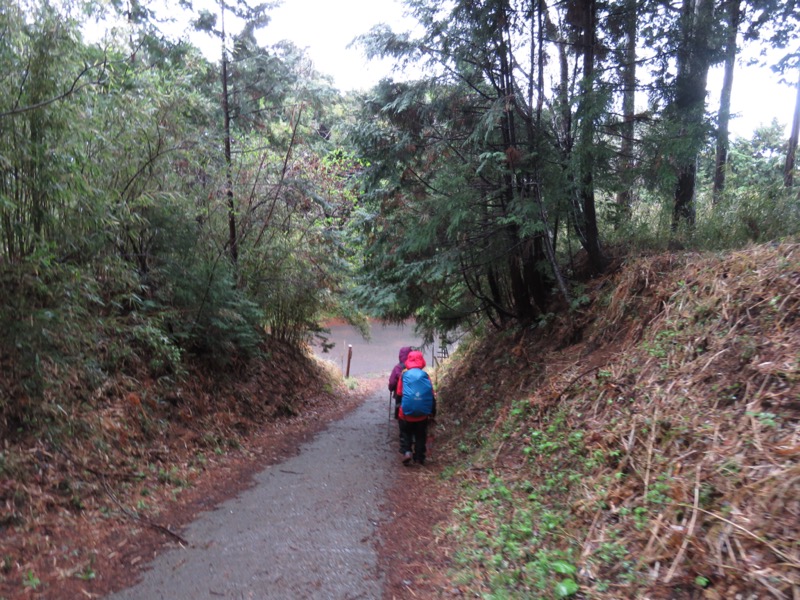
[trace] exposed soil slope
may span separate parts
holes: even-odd
[[[546,326],[494,334],[461,349],[447,369],[440,373],[439,443],[451,466],[440,488],[454,498],[432,534],[420,537],[415,571],[404,575],[406,587],[429,597],[556,598],[800,598],[800,327],[800,244],[783,243],[723,254],[666,254],[626,260],[615,273],[587,282],[589,302],[573,319],[559,317]]]

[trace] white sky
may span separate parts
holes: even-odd
[[[346,48],[356,36],[368,32],[375,24],[386,23],[395,31],[405,31],[413,28],[414,20],[404,16],[404,8],[400,0],[284,0],[284,4],[270,13],[272,21],[264,30],[266,37],[263,41],[266,45],[288,38],[302,48],[306,48],[318,71],[332,76],[339,90],[367,89],[390,74],[391,62],[367,62],[358,48]],[[778,77],[767,67],[745,67],[739,66],[734,78],[731,131],[735,135],[749,137],[754,129],[763,124],[769,124],[774,117],[787,128],[787,137],[794,107],[796,92],[794,87],[778,83]],[[716,111],[722,78],[721,68],[715,68],[710,75],[708,106]]]
[[[347,48],[354,38],[369,31],[375,24],[386,23],[396,32],[412,30],[415,24],[414,20],[404,15],[405,9],[400,0],[283,0],[283,4],[270,12],[271,23],[259,33],[259,41],[266,47],[286,38],[306,50],[318,71],[333,77],[335,86],[342,91],[368,89],[384,77],[392,76],[390,61],[367,61],[358,47]],[[768,124],[775,118],[785,126],[788,137],[796,96],[796,87],[779,83],[779,78],[767,67],[747,67],[739,65],[735,74],[732,101],[731,134],[749,138],[756,127]],[[710,111],[717,111],[723,70],[718,66],[710,72],[708,106]],[[212,61],[219,56],[218,42],[192,36],[193,41],[201,47],[213,45],[204,49]],[[206,0],[214,8],[217,0]],[[796,81],[797,73],[789,77]]]
[[[404,16],[404,8],[399,0],[284,0],[283,5],[270,12],[271,22],[259,36],[266,45],[288,38],[301,48],[305,48],[319,72],[333,76],[336,87],[343,91],[367,89],[390,74],[391,62],[367,61],[359,48],[346,48],[355,37],[368,32],[375,25],[385,23],[398,32],[412,29],[415,21]]]
[[[732,134],[749,138],[754,130],[762,125],[769,125],[774,118],[785,127],[787,139],[789,135],[794,110],[796,95],[797,72],[787,75],[794,85],[781,84],[779,76],[768,67],[749,66],[737,65],[733,82],[730,130]],[[723,78],[722,66],[713,68],[709,75],[708,86],[709,92],[708,107],[716,112],[719,104],[719,96]]]

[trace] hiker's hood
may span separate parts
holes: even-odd
[[[409,354],[412,350],[412,347],[411,347],[405,346],[407,347],[401,347],[399,351],[399,362],[401,363],[405,363],[407,358],[408,358]]]
[[[426,364],[423,354],[419,351],[412,350],[408,355],[405,364],[407,369],[418,368],[424,368]]]

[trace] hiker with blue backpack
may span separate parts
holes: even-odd
[[[424,357],[420,351],[413,350],[408,353],[405,363],[405,368],[398,381],[397,392],[402,399],[398,413],[400,436],[400,449],[403,465],[409,465],[412,461],[421,465],[425,464],[427,432],[429,420],[436,416],[436,401],[432,383],[427,373],[423,370],[426,365]]]

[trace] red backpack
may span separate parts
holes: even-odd
[[[407,371],[409,369],[403,368],[398,379],[397,385],[395,393],[398,398],[402,399],[403,391],[403,376]]]

